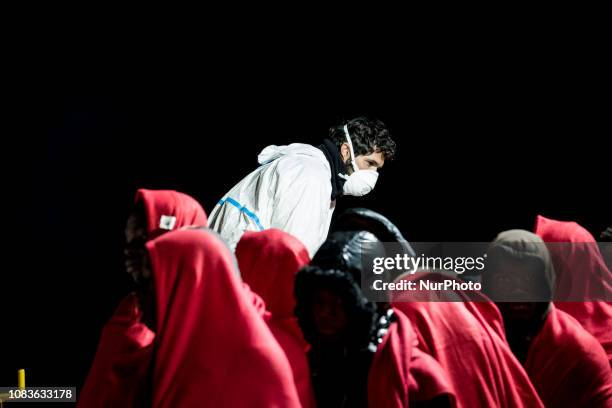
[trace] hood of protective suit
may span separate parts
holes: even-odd
[[[292,155],[301,155],[319,158],[327,162],[321,150],[311,145],[299,143],[293,143],[293,144],[281,146],[273,145],[268,146],[261,151],[258,156],[258,164],[263,165],[269,163],[283,156]]]

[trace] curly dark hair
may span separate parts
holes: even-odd
[[[396,144],[392,139],[390,134],[387,128],[383,122],[377,119],[371,119],[367,117],[358,117],[348,121],[344,124],[332,127],[329,131],[329,137],[335,143],[338,148],[347,141],[343,128],[346,123],[354,150],[356,155],[368,155],[375,152],[380,152],[386,161],[391,161],[395,157],[396,149]]]

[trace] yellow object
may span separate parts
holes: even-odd
[[[19,369],[18,372],[18,387],[21,389],[25,389],[25,369]]]

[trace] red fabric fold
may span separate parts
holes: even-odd
[[[607,267],[594,238],[588,231],[575,222],[566,222],[549,219],[539,215],[536,222],[535,233],[548,243],[567,243],[567,246],[549,245],[549,249],[555,269],[557,284],[556,299],[601,299],[605,298],[609,299],[612,294],[612,273]],[[574,317],[581,325],[599,341],[606,351],[610,363],[612,366],[612,302],[606,301],[580,301],[570,302],[554,301],[555,306]]]
[[[455,292],[452,296],[458,300],[454,302],[436,301],[430,298],[432,293],[417,293],[410,291],[394,292],[393,299],[393,306],[405,313],[412,323],[417,335],[419,348],[437,360],[448,376],[459,407],[476,407],[485,406],[508,407],[538,407],[543,405],[520,362],[516,359],[506,342],[502,317],[494,303],[480,293]],[[400,279],[416,281],[423,279],[439,282],[453,278],[435,273],[418,273],[411,276],[405,276]],[[418,301],[420,295],[424,295],[428,301]]]
[[[113,316],[103,329],[95,358],[84,386],[79,395],[79,407],[134,407],[144,391],[142,387],[144,378],[150,366],[152,351],[152,345],[155,335],[150,329],[140,322],[141,314],[138,308],[138,303],[135,295],[130,293],[120,304]]]
[[[541,330],[530,345],[525,364],[525,368],[544,403],[548,407],[612,407],[612,373],[605,351],[595,338],[590,334],[572,317],[568,314],[551,306],[551,309]]]
[[[296,238],[278,229],[269,229],[259,232],[245,232],[236,248],[236,254],[242,278],[247,285],[264,300],[266,309],[271,314],[267,320],[268,326],[283,349],[290,363],[301,403],[304,408],[315,406],[315,402],[306,352],[308,346],[303,337],[293,311],[295,306],[294,289],[295,274],[310,261],[308,252],[304,245]]]
[[[429,356],[416,348],[418,340],[409,320],[401,311],[395,309],[396,322],[392,324],[374,356],[368,377],[368,403],[370,407],[390,408],[409,407],[409,401],[428,401],[438,396],[447,395],[454,407],[455,399],[448,378],[438,363]]]
[[[259,295],[252,291],[248,284],[244,282],[242,284],[245,294],[246,298],[250,304],[254,307],[257,313],[264,321],[268,322],[271,318],[271,313],[267,309],[265,302]]]

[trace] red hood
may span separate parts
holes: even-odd
[[[548,245],[553,260],[557,277],[557,288],[556,299],[581,301],[588,300],[602,300],[608,298],[612,295],[612,274],[607,267],[594,238],[586,229],[574,222],[565,222],[549,219],[538,215],[536,222],[535,233],[548,243],[564,243],[564,245]]]
[[[166,234],[146,244],[151,260],[155,290],[157,327],[155,361],[153,376],[153,407],[201,406],[204,402],[211,406],[259,406],[298,407],[299,403],[290,367],[282,350],[245,293],[230,251],[217,235],[207,230],[184,230]]]
[[[207,226],[207,217],[205,211],[197,201],[189,195],[172,190],[155,190],[139,189],[136,194],[135,199],[135,204],[142,203],[144,207],[146,215],[148,238],[152,239],[170,230],[174,230],[186,226]]]
[[[268,229],[260,232],[245,232],[236,248],[236,253],[242,278],[251,288],[255,292],[263,298],[267,308],[272,314],[274,318],[282,318],[293,317],[295,304],[294,291],[294,283],[296,272],[311,261],[307,249],[298,239],[278,229]]]
[[[557,277],[557,299],[609,299],[612,292],[612,274],[605,263],[594,238],[588,231],[575,222],[566,222],[549,219],[538,215],[534,232],[546,242],[569,243],[569,247],[563,247],[556,245],[551,245],[550,250]],[[612,361],[612,303],[601,301],[594,302],[584,301],[567,302],[555,301],[555,306],[571,315],[590,333],[600,342],[606,351],[611,365]]]

